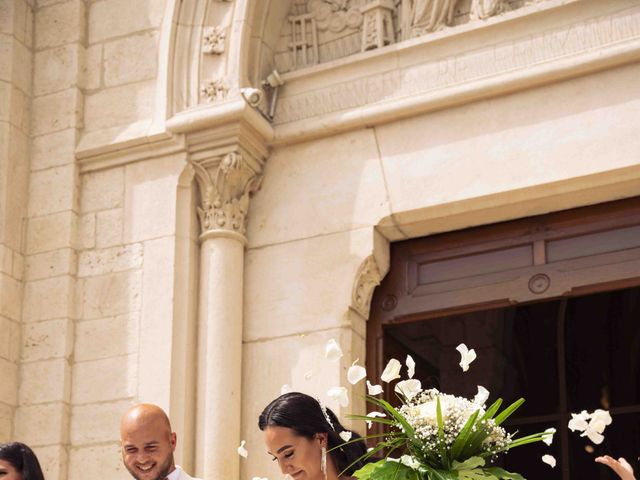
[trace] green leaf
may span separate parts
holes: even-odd
[[[458,480],[498,480],[498,478],[482,469],[472,469],[468,470],[463,470],[458,472]]]
[[[454,459],[458,458],[466,445],[472,432],[472,428],[475,424],[479,414],[480,410],[476,410],[468,419],[456,438],[451,448],[451,458]]]
[[[403,415],[402,415],[390,404],[384,400],[375,398],[376,397],[367,396],[367,400],[371,403],[373,403],[380,406],[390,414],[402,427],[405,433],[412,439],[414,438],[415,434],[413,427],[407,422]]]
[[[399,462],[386,460],[381,460],[375,463],[367,465],[354,473],[354,476],[360,480],[366,480],[370,479],[381,480],[420,480],[419,474],[414,470]]]
[[[474,469],[478,467],[481,467],[485,465],[485,461],[483,458],[476,456],[469,458],[463,462],[453,461],[452,468],[455,470],[463,470]]]
[[[483,470],[487,471],[497,478],[504,480],[527,480],[519,474],[510,472],[498,467],[491,467]]]
[[[524,398],[520,398],[513,403],[499,414],[499,415],[495,417],[495,424],[498,425],[502,424],[509,416],[513,413],[523,404],[525,400]]]

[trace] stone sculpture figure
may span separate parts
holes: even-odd
[[[505,3],[504,0],[473,0],[471,8],[471,14],[472,18],[485,19],[503,12],[505,7]]]
[[[451,23],[457,0],[402,0],[402,24],[403,38],[406,39],[419,36],[425,33],[436,31]]]

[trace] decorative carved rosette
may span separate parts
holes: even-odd
[[[250,195],[256,191],[259,187],[262,177],[258,172],[254,171],[239,152],[231,152],[222,158],[213,166],[208,168],[197,162],[190,162],[193,166],[200,193],[200,205],[197,209],[200,222],[202,235],[222,231],[233,232],[243,235],[245,234]]]
[[[208,54],[220,54],[224,53],[225,49],[226,29],[220,26],[215,26],[213,27],[208,27],[204,30],[203,41],[203,53]]]
[[[356,278],[352,292],[352,307],[361,315],[366,319],[369,316],[371,301],[374,289],[380,284],[382,277],[380,270],[373,255],[370,255],[360,266],[357,273]]]

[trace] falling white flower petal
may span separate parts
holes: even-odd
[[[484,406],[489,397],[490,393],[489,392],[485,387],[478,385],[478,392],[475,396],[473,402],[476,405],[480,407]]]
[[[568,423],[568,428],[572,431],[584,431],[588,426],[588,421],[590,416],[587,412],[583,410],[580,414],[576,414],[572,413],[572,419]]]
[[[395,392],[400,394],[404,396],[408,400],[409,400],[422,391],[421,386],[421,382],[416,379],[409,379],[398,382],[395,387]]]
[[[293,391],[292,387],[288,384],[285,384],[281,386],[280,393],[281,395],[292,392]]]
[[[589,427],[599,433],[603,432],[606,426],[610,425],[612,423],[612,419],[608,411],[597,409],[591,415],[589,423]]]
[[[556,459],[551,455],[547,454],[542,456],[542,461],[547,464],[553,468],[555,468],[556,464]]]
[[[339,403],[341,407],[347,407],[349,404],[347,389],[344,387],[332,387],[327,391],[327,395],[331,398],[335,400]]]
[[[372,385],[367,379],[366,385],[367,383],[368,394],[371,396],[377,395],[383,393],[383,389],[381,385]]]
[[[247,443],[246,442],[245,440],[242,440],[240,445],[237,449],[238,454],[244,458],[247,458],[248,456],[248,452],[246,448],[243,446]]]
[[[556,429],[554,428],[547,428],[544,432],[545,434],[542,439],[543,442],[549,446],[551,445],[553,441],[554,435],[556,433]]]
[[[388,383],[395,379],[400,378],[401,363],[397,359],[393,358],[388,362],[381,376],[381,380]]]
[[[600,444],[604,441],[604,436],[600,433],[590,427],[586,427],[588,428],[580,435],[582,436],[586,436],[595,444]]]
[[[361,366],[355,365],[355,361],[354,363],[349,369],[347,374],[347,378],[349,382],[353,385],[357,384],[357,383],[366,378],[366,369]]]
[[[325,349],[325,355],[328,360],[333,362],[337,362],[343,355],[343,353],[340,347],[337,343],[335,339],[330,339],[327,343]]]
[[[255,476],[251,478],[253,479],[251,480],[268,480],[268,478],[266,477],[259,477]]]
[[[313,374],[313,372],[311,371],[307,371],[304,375],[304,379],[306,380],[310,380],[312,378]]]
[[[386,417],[386,414],[380,412],[374,411],[372,411],[365,416],[373,418],[378,417]],[[372,421],[366,421],[367,425],[367,428],[370,429],[373,423]]]
[[[407,355],[406,361],[405,363],[407,367],[408,373],[408,378],[411,379],[415,374],[415,362],[411,356]]]
[[[464,372],[468,371],[470,363],[472,363],[476,358],[476,353],[474,349],[469,350],[467,346],[463,343],[456,347],[456,349],[461,355],[461,360],[459,364]]]
[[[352,435],[352,432],[346,430],[339,433],[340,438],[345,442],[347,442],[351,439]]]

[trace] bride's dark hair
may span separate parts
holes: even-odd
[[[10,463],[19,474],[23,480],[45,480],[38,460],[34,452],[25,444],[17,442],[0,444],[0,460]]]
[[[350,441],[361,438],[357,433],[346,429],[342,426],[337,417],[329,408],[323,409],[317,399],[308,395],[297,392],[290,392],[282,395],[271,402],[263,411],[259,417],[259,429],[264,430],[270,426],[291,428],[297,435],[312,439],[316,433],[326,433],[328,437],[328,448],[331,458],[339,473],[343,473],[350,476],[357,470],[367,462],[357,460],[367,453],[367,449],[364,440],[344,445],[339,448],[333,448],[346,442],[338,435],[345,431],[353,433]]]

